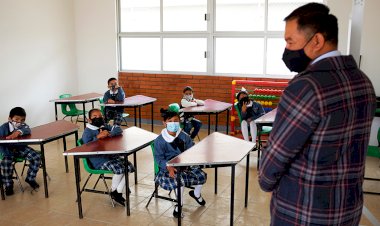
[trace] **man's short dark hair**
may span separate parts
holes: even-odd
[[[91,117],[92,113],[96,111],[100,111],[101,113],[101,110],[97,108],[95,108],[91,109],[88,113],[88,118],[91,119]]]
[[[117,79],[113,77],[108,79],[108,83],[107,83],[108,85],[111,81],[116,80],[117,80]]]
[[[187,86],[183,89],[183,93],[186,93],[184,92],[189,91],[193,92],[193,90],[191,86]]]
[[[18,116],[26,117],[26,113],[24,109],[21,107],[16,107],[12,109],[11,110],[9,114],[9,117],[12,118],[17,115]]]
[[[317,33],[321,33],[326,41],[327,41],[335,45],[339,44],[338,43],[338,24],[337,19],[333,14],[329,14],[330,10],[326,5],[318,3],[308,3],[296,9],[286,17],[285,17],[284,21],[297,20],[298,30],[304,31],[310,38],[313,34]]]

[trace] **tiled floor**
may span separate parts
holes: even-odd
[[[62,141],[56,141],[45,145],[47,169],[51,179],[49,183],[49,198],[44,198],[43,188],[33,194],[27,184],[22,180],[25,192],[21,193],[15,182],[15,195],[7,197],[5,201],[0,200],[0,225],[120,225],[160,225],[164,226],[176,225],[177,221],[172,217],[173,205],[170,201],[153,199],[148,209],[145,206],[154,188],[153,179],[153,163],[151,151],[149,147],[142,150],[137,154],[138,162],[138,185],[134,186],[133,174],[130,176],[131,184],[131,217],[126,216],[125,209],[118,205],[113,209],[107,196],[99,194],[84,193],[82,197],[84,219],[78,219],[74,178],[73,162],[70,156],[69,161],[70,173],[65,173],[64,166]],[[216,225],[229,225],[230,185],[230,168],[220,168],[218,172],[218,194],[214,195],[214,169],[206,169],[208,176],[208,180],[202,192],[203,196],[207,202],[206,206],[201,207],[188,195],[185,189],[184,212],[185,216],[183,225],[201,226]],[[236,168],[235,205],[234,224],[240,226],[247,225],[269,225],[270,216],[269,211],[270,194],[260,190],[257,182],[256,153],[252,154],[250,168],[249,199],[248,208],[244,208],[245,161],[241,162]],[[380,196],[365,195],[365,206],[373,216],[375,220],[380,221]],[[367,158],[367,172],[373,176],[380,177],[379,159]],[[380,191],[380,182],[366,183],[364,188]],[[363,214],[360,225],[372,225],[371,218]],[[74,147],[74,135],[68,138],[68,147]],[[42,187],[42,170],[36,178]],[[162,126],[154,126],[156,134],[161,131]],[[207,130],[202,130],[200,135],[201,139],[206,136]],[[86,178],[86,174],[82,169],[82,178]],[[18,164],[18,172],[21,172],[21,164]],[[145,129],[150,129],[150,125],[144,125]],[[160,190],[163,195],[168,193]]]

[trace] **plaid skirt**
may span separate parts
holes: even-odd
[[[122,158],[115,156],[108,161],[103,163],[103,164],[100,168],[100,169],[105,170],[113,171],[114,174],[124,174],[124,168],[125,170],[124,162],[124,158]],[[128,172],[131,173],[135,172],[135,168],[132,163],[128,161]]]
[[[198,167],[194,167],[192,168],[188,168],[187,170],[181,171],[181,186],[185,186],[187,187],[195,185],[200,185],[205,183],[207,179],[207,174]],[[176,179],[177,174],[176,173],[175,178],[170,177],[168,171],[162,171],[160,170],[156,176],[155,181],[157,183],[164,189],[167,190],[173,190],[177,188],[177,177]]]

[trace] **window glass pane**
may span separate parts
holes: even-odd
[[[294,9],[298,8],[298,7],[310,2],[318,2],[323,3],[323,0],[268,0],[268,30],[275,31],[283,31],[285,27],[285,22],[283,21],[285,17],[289,15]]]
[[[204,15],[207,13],[207,0],[163,0],[163,31],[207,31],[207,22]]]
[[[286,45],[285,40],[282,38],[269,38],[267,41],[267,57],[266,70],[266,74],[275,75],[293,75],[297,73],[291,73],[287,67],[285,65],[282,60],[282,56]]]
[[[264,38],[216,38],[215,69],[215,73],[231,73],[254,74],[263,74],[263,67],[264,45]]]
[[[121,32],[131,32],[156,31],[160,31],[160,1],[156,0],[120,0],[120,28]]]
[[[153,70],[155,71],[160,70],[160,38],[122,38],[121,43],[121,70]]]
[[[216,14],[215,27],[216,31],[264,31],[265,0],[216,0]]]
[[[185,71],[202,72],[206,72],[207,66],[207,60],[204,56],[204,53],[207,49],[207,38],[165,38],[163,41],[163,71]]]

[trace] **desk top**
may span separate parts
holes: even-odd
[[[255,147],[255,143],[250,142],[231,136],[223,134],[218,132],[214,132],[189,149],[179,155],[171,160],[166,164],[169,166],[177,166],[208,165],[233,165],[238,163]]]
[[[151,103],[156,101],[158,99],[142,95],[136,95],[134,96],[128,97],[123,100],[125,101],[119,101],[114,104],[107,104],[105,103],[100,105],[107,106],[119,106],[130,107],[139,106]]]
[[[140,128],[134,126],[123,130],[123,134],[118,136],[97,140],[69,150],[64,152],[63,155],[83,156],[87,155],[108,154],[113,154],[132,153],[138,150],[147,146],[156,139],[158,135]]]
[[[229,108],[231,108],[232,104],[230,103],[223,102],[210,99],[206,99],[208,100],[205,100],[205,104],[202,106],[187,107],[182,109],[181,110],[185,113],[217,113],[222,112],[228,109]]]
[[[59,99],[55,99],[49,101],[51,102],[63,103],[72,102],[87,102],[96,100],[103,97],[103,94],[95,93],[88,93],[86,94],[78,95],[66,98]]]
[[[277,110],[277,108],[275,108],[275,109],[256,119],[255,122],[257,124],[269,123],[273,123],[274,122]]]
[[[38,143],[46,141],[57,138],[58,137],[78,131],[79,127],[79,126],[70,122],[63,120],[58,120],[60,121],[55,121],[50,123],[31,128],[31,134],[29,135],[18,137],[17,139],[7,140],[0,138],[0,143],[6,144],[25,143]]]

